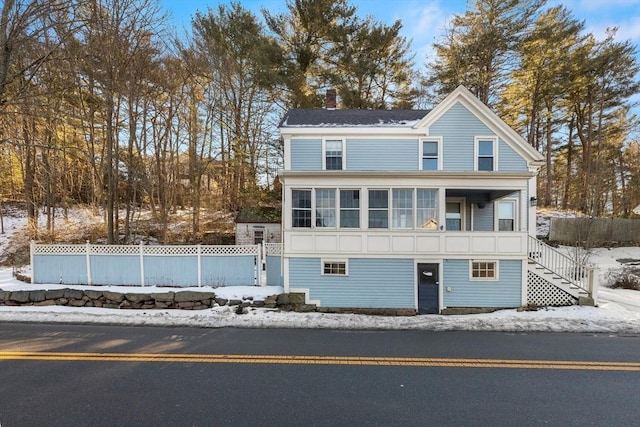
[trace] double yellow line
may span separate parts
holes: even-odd
[[[197,354],[163,353],[129,353],[53,352],[0,351],[0,360],[75,361],[126,362],[151,362],[263,364],[318,365],[339,365],[429,367],[476,368],[518,369],[581,370],[616,371],[631,371],[640,372],[640,362],[575,361],[499,359],[449,358],[416,358],[394,357],[326,356],[277,355]]]

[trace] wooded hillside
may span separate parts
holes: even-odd
[[[201,210],[229,212],[244,206],[277,204],[280,196],[275,174],[282,163],[282,148],[276,126],[286,108],[321,107],[327,88],[336,88],[339,108],[429,108],[459,84],[464,84],[526,138],[548,160],[539,180],[541,205],[580,210],[590,215],[628,215],[640,201],[640,134],[632,102],[639,92],[637,45],[616,39],[614,28],[605,40],[595,39],[566,7],[547,8],[542,0],[476,0],[464,15],[454,16],[435,47],[438,56],[421,66],[425,58],[415,58],[410,41],[401,36],[402,22],[386,24],[362,15],[346,0],[286,0],[286,13],[276,15],[264,9],[259,16],[237,3],[193,15],[189,34],[178,34],[168,23],[157,0],[3,0],[0,21],[0,201],[21,200],[26,203],[33,239],[39,236],[35,218],[42,211],[49,218],[47,232],[55,231],[53,209],[82,203],[104,213],[108,243],[128,242],[140,207],[150,208],[157,223],[169,224],[171,213],[179,208],[192,209],[191,232],[201,233]]]

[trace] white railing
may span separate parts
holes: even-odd
[[[593,298],[595,297],[597,282],[595,274],[596,268],[574,259],[539,240],[529,235],[528,248],[528,254],[529,258],[558,277],[567,281],[586,292]]]

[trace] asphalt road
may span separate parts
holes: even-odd
[[[0,324],[0,427],[33,426],[385,426],[640,426],[640,337],[575,334],[521,334],[462,332],[203,329],[65,325]]]

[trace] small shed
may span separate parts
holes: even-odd
[[[235,224],[236,234],[236,245],[251,245],[264,243],[281,243],[282,239],[281,220],[281,208],[271,207],[249,207],[245,208],[241,208],[236,218]]]

